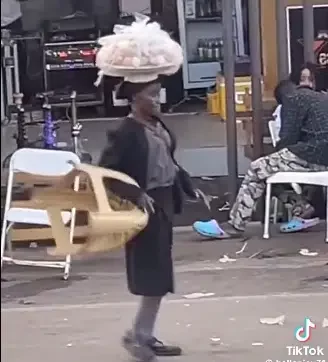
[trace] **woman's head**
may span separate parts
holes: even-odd
[[[288,80],[283,80],[279,82],[274,91],[274,96],[278,104],[282,104],[283,102],[284,97],[285,97],[289,94],[294,91],[296,87],[294,83],[291,80],[287,79]]]
[[[290,80],[297,85],[304,86],[309,86],[307,87],[315,88],[315,79],[317,70],[317,66],[314,63],[308,62],[302,66],[293,71],[290,76]]]
[[[156,117],[160,116],[160,107],[161,109],[160,98],[161,84],[158,79],[151,82],[145,83],[139,83],[123,82],[119,87],[117,93],[117,97],[122,99],[123,98],[128,99],[131,104],[133,111],[137,113],[147,119],[149,118]]]

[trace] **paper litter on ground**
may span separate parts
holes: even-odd
[[[328,328],[328,318],[324,318],[322,322],[322,327],[324,328]]]
[[[282,315],[277,317],[271,318],[273,317],[265,318],[261,318],[260,321],[261,324],[274,325],[283,325],[285,321],[285,315]]]
[[[184,295],[184,298],[189,299],[197,299],[206,297],[210,297],[215,295],[215,293],[192,293],[190,294]]]
[[[220,342],[221,339],[217,337],[213,337],[212,336],[211,341],[215,343]]]
[[[304,256],[317,256],[318,254],[318,252],[310,252],[309,249],[302,249],[299,251],[299,255],[300,254]]]
[[[252,343],[252,346],[263,346],[263,343],[261,342],[256,342]]]
[[[230,256],[225,255],[223,257],[219,259],[219,262],[223,263],[234,262],[238,259],[235,259],[228,257]]]
[[[242,247],[239,251],[236,252],[237,255],[243,253],[246,248],[248,244],[248,242],[244,242],[243,246]]]

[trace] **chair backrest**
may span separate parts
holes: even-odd
[[[73,169],[73,165],[81,163],[79,158],[74,152],[59,150],[51,150],[28,148],[24,148],[16,151],[11,157],[9,169],[9,173],[15,173],[17,172],[26,173],[43,176],[59,176],[67,174]]]

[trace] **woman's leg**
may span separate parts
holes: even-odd
[[[262,195],[265,189],[266,179],[277,172],[296,171],[308,171],[321,170],[321,166],[313,165],[308,164],[306,161],[301,159],[285,148],[279,151],[264,157],[258,159],[252,162],[239,191],[236,201],[231,210],[229,223],[236,229],[242,231],[245,229],[246,223],[250,220],[257,201]]]
[[[133,330],[127,333],[123,339],[123,343],[126,349],[136,358],[143,362],[154,361],[156,356],[177,356],[181,355],[182,351],[180,347],[172,345],[167,345],[155,338],[153,333],[162,298],[163,297],[158,297],[142,296],[141,302],[134,324]]]
[[[153,337],[153,332],[156,320],[161,303],[162,297],[142,296],[141,303],[135,320],[134,329],[134,334],[138,340],[146,342],[150,341]]]
[[[286,148],[281,150],[267,156],[262,157],[252,162],[245,176],[239,191],[235,202],[230,211],[229,220],[227,224],[221,226],[214,220],[215,226],[210,229],[216,229],[215,236],[213,232],[213,237],[220,239],[232,237],[241,237],[245,229],[247,223],[251,218],[254,209],[258,200],[262,195],[266,186],[266,179],[278,172],[295,171],[316,171],[327,170],[324,166],[310,164],[304,160],[301,159]],[[203,235],[206,235],[198,230],[200,228],[195,222],[194,227],[196,231]],[[206,223],[201,223],[203,228],[206,229]],[[213,219],[209,226],[213,226]]]

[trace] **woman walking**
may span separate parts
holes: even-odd
[[[141,296],[140,307],[132,327],[123,338],[123,345],[132,355],[142,361],[152,361],[158,356],[176,356],[181,354],[181,349],[176,346],[168,346],[156,339],[153,333],[156,320],[162,299],[166,294],[174,292],[172,253],[172,245],[173,215],[182,211],[182,190],[191,197],[196,197],[196,193],[192,187],[189,176],[176,162],[173,155],[177,144],[173,136],[160,119],[160,97],[161,83],[156,80],[148,83],[137,83],[123,82],[116,95],[120,98],[127,98],[131,104],[131,113],[125,120],[118,130],[109,135],[109,143],[101,157],[100,166],[110,168],[125,173],[135,179],[143,190],[148,194],[142,198],[142,203],[152,210],[147,227],[130,242],[126,246],[126,261],[128,288],[132,294]]]

